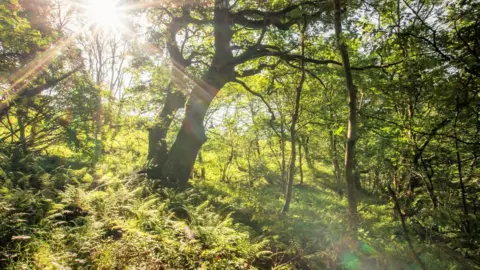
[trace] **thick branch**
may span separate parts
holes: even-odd
[[[278,63],[273,64],[269,65],[270,64],[261,63],[263,64],[259,64],[256,68],[240,71],[242,72],[240,73],[237,72],[236,77],[247,77],[252,76],[258,74],[264,70],[265,69],[273,69],[277,67],[278,65]]]
[[[306,63],[321,65],[328,65],[330,64],[338,66],[343,66],[342,63],[335,60],[325,59],[318,59],[306,57],[298,54],[290,54],[287,52],[277,51],[271,49],[279,49],[273,46],[264,45],[259,48],[256,46],[250,48],[240,55],[234,58],[234,64],[236,65],[241,64],[251,60],[267,56],[277,57],[285,61],[300,61],[302,60]],[[371,69],[382,69],[397,65],[403,62],[403,60],[392,63],[377,65],[369,65],[357,67],[351,67],[351,70],[360,71]]]
[[[297,16],[294,18],[288,16],[289,13],[300,8],[304,6],[309,6],[316,7],[318,6],[315,2],[309,1],[304,3],[289,6],[279,11],[271,12],[249,9],[240,11],[236,13],[232,13],[231,15],[233,23],[241,25],[249,28],[258,29],[262,29],[268,26],[274,26],[281,30],[287,30],[293,25],[303,20],[305,18],[302,16]],[[310,18],[318,17],[322,11],[320,11],[307,16]],[[286,22],[285,19],[289,19]]]
[[[248,49],[243,53],[235,58],[233,61],[235,65],[241,64],[254,59],[262,57],[269,56],[277,57],[285,61],[297,61],[302,60],[307,63],[311,63],[324,65],[333,64],[340,66],[343,66],[340,62],[333,60],[329,60],[315,59],[306,57],[302,57],[302,55],[296,54],[290,54],[286,52],[277,51],[273,51],[270,49],[277,49],[276,47],[264,45],[259,48],[256,46]]]

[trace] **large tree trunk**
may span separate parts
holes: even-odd
[[[357,90],[354,84],[350,64],[348,50],[342,35],[341,12],[341,0],[334,0],[334,5],[335,9],[334,16],[334,24],[337,43],[342,59],[345,75],[347,87],[349,94],[349,118],[347,140],[345,159],[345,165],[347,189],[347,193],[349,205],[349,211],[352,216],[357,217],[357,204],[355,192],[355,176],[354,169],[355,149],[357,125]]]
[[[191,173],[198,153],[201,147],[207,141],[204,125],[204,119],[207,111],[212,101],[223,86],[234,78],[234,70],[235,64],[231,61],[234,59],[230,44],[233,34],[230,28],[231,19],[227,0],[216,0],[214,11],[214,43],[215,53],[209,68],[199,81],[195,85],[190,95],[185,108],[185,116],[175,141],[168,153],[167,159],[162,169],[162,178],[164,181],[163,186],[172,187],[178,190],[184,190],[187,186],[189,177]]]
[[[167,134],[169,130],[175,114],[179,109],[185,106],[187,85],[185,81],[185,69],[193,63],[189,58],[185,59],[183,55],[183,49],[180,49],[177,43],[177,33],[186,23],[180,18],[175,18],[168,26],[168,32],[166,46],[170,56],[172,64],[171,71],[171,80],[166,89],[167,95],[164,102],[164,106],[160,113],[154,126],[149,130],[148,167],[147,174],[149,178],[156,179],[161,179],[163,174],[162,169],[167,159],[168,149],[166,141]]]
[[[165,181],[164,186],[172,187],[183,191],[187,187],[187,183],[195,162],[198,152],[207,139],[204,126],[204,119],[209,106],[218,92],[228,81],[222,75],[217,73],[211,68],[203,77],[202,82],[197,83],[190,96],[186,105],[185,117],[182,123],[182,127],[178,133],[176,139],[169,152],[168,157],[162,169],[163,177]]]
[[[149,130],[148,135],[149,142],[148,149],[148,167],[147,174],[149,178],[156,179],[160,179],[162,176],[162,168],[167,158],[167,153],[168,149],[166,141],[166,137],[176,111],[184,106],[185,102],[185,98],[184,94],[177,90],[174,90],[173,83],[171,81],[167,88],[167,95],[165,100],[165,104],[159,115],[158,122]]]

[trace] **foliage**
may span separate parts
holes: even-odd
[[[140,1],[117,1],[120,25],[105,27],[84,6],[61,0],[0,0],[0,269],[478,269],[480,265],[480,179],[480,61],[480,5],[474,1],[334,1],[342,7],[335,11],[331,2],[294,0],[290,1],[163,1],[153,4]],[[289,211],[280,213],[289,193],[285,191],[292,160],[294,183]],[[354,185],[347,185],[347,170],[342,156],[353,147],[351,159]],[[347,213],[352,202],[349,190],[358,203],[358,216]],[[345,61],[350,60],[350,78]],[[348,125],[354,115],[358,123]]]

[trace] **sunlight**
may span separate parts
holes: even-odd
[[[92,24],[100,28],[100,29],[109,31],[118,30],[122,24],[121,19],[122,15],[119,6],[118,0],[88,0],[86,8],[86,12],[88,17]]]

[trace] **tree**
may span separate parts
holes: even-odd
[[[353,217],[357,216],[357,203],[356,196],[354,162],[355,164],[355,148],[357,129],[357,89],[353,82],[352,70],[351,69],[348,48],[345,42],[345,38],[342,34],[342,28],[341,17],[342,9],[340,0],[335,0],[334,3],[335,8],[334,11],[334,17],[335,33],[337,41],[337,46],[342,58],[345,75],[346,85],[349,95],[349,119],[347,140],[345,158],[345,171],[347,187],[347,193],[349,205],[349,212]]]
[[[288,211],[292,197],[294,177],[295,177],[296,150],[297,136],[297,124],[299,116],[300,104],[302,92],[304,84],[306,77],[305,67],[305,63],[303,59],[305,56],[305,41],[304,35],[307,27],[307,23],[308,22],[304,21],[300,35],[301,41],[300,40],[301,48],[301,55],[302,59],[300,60],[301,64],[301,76],[299,84],[296,90],[294,110],[292,117],[290,128],[290,137],[291,151],[288,182],[286,188],[285,203],[282,212],[285,213]]]
[[[321,13],[316,3],[308,2],[289,5],[278,11],[266,11],[247,9],[247,3],[237,3],[239,7],[230,7],[228,1],[222,0],[216,0],[209,8],[188,4],[189,9],[184,9],[177,19],[199,26],[211,25],[214,38],[213,45],[213,50],[209,63],[200,78],[196,82],[185,105],[185,117],[175,141],[168,153],[168,157],[162,171],[163,178],[168,179],[167,183],[172,186],[183,189],[187,186],[187,182],[191,172],[199,150],[206,140],[205,130],[203,124],[204,118],[207,110],[212,101],[218,93],[227,83],[232,81],[240,74],[244,76],[262,71],[262,64],[258,68],[236,71],[236,67],[258,58],[266,56],[272,56],[279,57],[285,60],[294,60],[302,57],[298,55],[292,56],[287,54],[275,46],[263,44],[268,28],[273,27],[285,31],[298,21],[302,20],[304,16],[298,15],[299,7],[308,6],[312,7],[311,13],[304,15],[308,18],[314,17]],[[249,28],[261,31],[257,40],[253,40],[246,48],[240,45],[236,48],[230,44],[234,41],[234,28],[234,27]],[[213,13],[213,19],[204,18],[200,19],[192,17],[191,11],[197,9],[200,16],[204,16],[208,12]],[[237,53],[234,55],[234,48]]]
[[[41,3],[34,1],[26,2],[22,1],[17,5],[2,3],[0,7],[0,11],[2,15],[1,33],[0,66],[0,72],[3,74],[8,74],[8,79],[1,86],[5,88],[0,105],[0,119],[3,118],[14,104],[26,98],[31,98],[39,94],[45,90],[53,87],[70,76],[81,68],[81,63],[75,63],[77,60],[74,54],[70,55],[71,59],[64,59],[65,62],[73,59],[75,67],[61,75],[62,65],[54,65],[50,64],[54,57],[65,45],[55,48],[47,48],[51,45],[54,38],[54,33],[51,26],[47,20],[50,14],[50,5],[45,5],[40,9]]]

